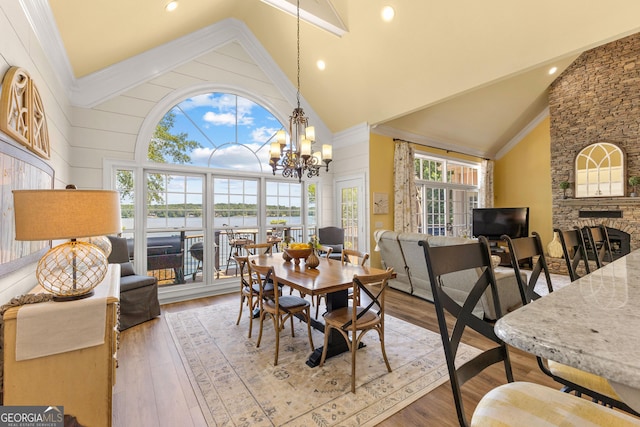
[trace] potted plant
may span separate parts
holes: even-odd
[[[637,186],[640,185],[640,176],[630,176],[628,182],[629,184],[632,188],[633,189],[631,193],[630,192],[630,197],[636,197],[637,195]]]
[[[566,199],[567,197],[566,191],[570,188],[570,183],[567,181],[563,181],[559,183],[560,187],[563,191],[563,198]]]

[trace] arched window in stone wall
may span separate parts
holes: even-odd
[[[580,151],[576,157],[575,164],[575,187],[576,197],[600,197],[625,196],[625,155],[621,148],[612,143],[606,142],[599,142],[587,146]]]

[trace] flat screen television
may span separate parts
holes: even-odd
[[[529,233],[529,207],[519,207],[517,208],[479,208],[473,209],[472,228],[472,232],[475,237],[484,236],[490,240],[499,240],[503,234],[513,238],[527,237]]]

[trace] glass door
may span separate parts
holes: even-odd
[[[340,180],[336,182],[337,196],[338,194],[337,206],[338,210],[337,215],[339,226],[345,230],[345,247],[362,251],[367,251],[366,239],[362,238],[366,233],[365,229],[364,208],[365,204],[364,199],[364,180],[359,178]]]

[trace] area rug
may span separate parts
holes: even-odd
[[[375,332],[369,332],[364,339],[366,346],[357,353],[356,394],[350,392],[351,359],[348,353],[327,360],[324,367],[309,368],[305,363],[311,353],[305,323],[294,320],[295,337],[291,337],[290,323],[280,335],[280,351],[278,365],[274,367],[275,335],[272,321],[265,323],[261,346],[256,348],[260,322],[255,321],[252,338],[248,339],[248,316],[246,308],[239,325],[235,325],[239,304],[223,304],[166,314],[166,319],[208,426],[373,426],[426,394],[448,380],[448,375],[440,335],[387,315],[385,319],[385,340],[387,353],[393,372],[387,372],[381,353],[378,337]],[[463,344],[459,356],[461,362],[477,354],[478,350]],[[323,333],[313,330],[313,340],[316,347],[323,345]]]

